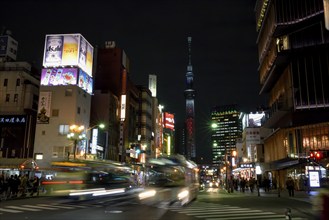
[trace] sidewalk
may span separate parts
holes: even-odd
[[[20,192],[17,196],[5,196],[3,193],[0,197],[0,202],[3,201],[10,200],[25,199],[30,198],[34,198],[43,196],[47,195],[43,192],[39,191],[39,192],[32,193],[34,194],[32,196],[30,192],[28,192],[24,195],[23,196]]]
[[[258,192],[256,188],[252,193],[250,190],[245,190],[245,192],[239,191],[235,191],[231,194],[241,194],[249,196],[271,197],[282,197],[297,200],[304,201],[310,203],[312,203],[312,199],[317,195],[317,191],[310,191],[309,193],[306,191],[295,191],[293,197],[290,197],[288,191],[284,189],[280,191],[278,190],[270,190],[269,192],[265,192],[261,187],[258,194]],[[229,194],[226,189],[221,189],[223,192]]]

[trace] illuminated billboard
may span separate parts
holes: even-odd
[[[41,85],[44,86],[52,86],[73,85],[77,85],[85,91],[90,94],[92,94],[93,88],[93,79],[85,72],[78,68],[48,68],[46,69],[42,69],[41,74]]]
[[[76,85],[77,83],[78,76],[78,72],[77,68],[48,68],[46,69],[42,69],[41,76],[41,85],[46,86],[66,85]]]
[[[244,130],[246,127],[258,127],[262,126],[262,120],[265,116],[265,113],[263,112],[257,112],[255,113],[251,113],[243,115],[242,124]]]
[[[86,73],[80,69],[79,72],[78,86],[87,92],[87,93],[92,94],[93,88],[93,81],[92,77],[91,77]]]
[[[93,54],[93,48],[84,37],[80,34],[56,34],[54,35],[46,35],[45,42],[43,61],[43,66],[47,68],[49,67],[68,66],[75,66],[79,67],[84,71],[90,76],[92,76]]]
[[[164,112],[164,127],[168,129],[174,130],[175,127],[174,114],[169,114],[171,113]]]

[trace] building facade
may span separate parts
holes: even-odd
[[[33,148],[35,131],[35,127],[39,94],[39,88],[40,80],[37,69],[33,68],[28,62],[5,62],[0,62],[0,129],[1,138],[0,145],[0,157],[7,158],[33,158]]]
[[[225,105],[221,106],[217,106],[212,109],[211,114],[211,122],[212,132],[211,136],[212,152],[212,165],[218,166],[228,161],[231,155],[236,149],[236,143],[239,138],[241,138],[242,130],[242,124],[239,111],[236,105]]]
[[[41,72],[41,76],[35,138],[34,149],[34,153],[40,156],[38,162],[40,169],[49,167],[53,161],[73,159],[86,158],[88,151],[88,143],[90,139],[90,118],[91,96],[93,89],[92,75],[93,55],[93,48],[81,34],[60,34],[56,35],[46,35],[43,63],[43,68]]]
[[[307,160],[311,151],[319,151],[326,152],[329,148],[329,89],[327,85],[329,81],[329,49],[329,31],[325,28],[323,0],[277,0],[273,1],[263,0],[258,0],[255,7],[257,30],[258,34],[257,41],[259,57],[259,76],[261,89],[259,93],[268,95],[268,110],[266,114],[266,120],[263,126],[272,129],[271,135],[264,140],[265,152],[265,162],[270,165],[266,169],[269,175],[277,178],[279,186],[283,187],[286,178],[290,176],[294,178],[296,182],[301,182],[309,177],[307,171],[309,167]],[[321,158],[320,164],[327,158]]]

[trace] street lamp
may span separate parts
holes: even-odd
[[[77,145],[80,140],[85,139],[85,134],[83,133],[84,127],[83,125],[79,126],[74,124],[70,126],[70,133],[67,134],[67,138],[71,140],[73,140],[74,145],[73,148],[73,157],[75,161],[76,157]]]

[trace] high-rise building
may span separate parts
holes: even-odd
[[[131,117],[129,117],[129,112],[132,111],[136,112],[138,105],[137,101],[133,102],[133,100],[138,100],[138,93],[130,93],[129,90],[129,59],[126,55],[125,51],[121,48],[116,46],[115,41],[106,41],[105,45],[96,49],[97,58],[95,68],[95,92],[92,101],[91,112],[92,110],[91,121],[101,121],[107,125],[105,128],[108,146],[107,153],[105,156],[106,159],[121,161],[125,161],[125,149],[129,147],[129,143],[133,137],[136,139],[134,131],[133,133],[132,131],[128,138],[127,126],[132,124],[134,129],[136,121]],[[135,97],[130,101],[130,94],[135,94]],[[127,103],[130,103],[133,107],[131,108],[127,107]],[[134,120],[128,124],[127,120]],[[102,108],[98,108],[101,104]]]
[[[236,105],[225,105],[221,106],[217,106],[212,109],[211,116],[211,125],[212,133],[211,137],[212,151],[212,158],[213,156],[212,163],[214,166],[219,165],[228,160],[228,157],[230,157],[232,152],[236,149],[236,145],[237,139],[241,138],[242,130],[242,125],[240,117],[240,113]]]
[[[325,28],[324,11],[324,0],[278,0],[274,1],[258,0],[255,7],[257,30],[258,35],[257,40],[259,59],[260,94],[268,95],[268,110],[266,114],[266,120],[263,126],[274,131],[264,141],[265,161],[268,166],[263,168],[268,178],[276,178],[280,187],[284,187],[284,182],[287,176],[295,177],[297,183],[302,182],[300,178],[307,178],[309,173],[304,170],[314,169],[306,163],[311,151],[329,151],[329,89],[328,85],[329,79],[329,31]],[[317,160],[320,165],[324,158]],[[303,187],[297,184],[297,188]]]
[[[196,159],[196,155],[195,134],[195,113],[194,108],[195,92],[193,84],[193,73],[191,57],[191,49],[192,37],[188,37],[188,61],[186,77],[186,88],[184,92],[186,104],[186,111],[185,128],[186,136],[185,134],[186,139],[185,144],[186,152],[185,150],[186,155],[185,156],[189,159]]]

